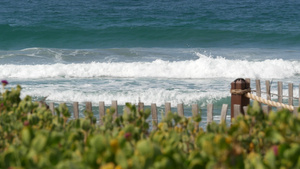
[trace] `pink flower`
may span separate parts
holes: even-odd
[[[125,133],[124,136],[126,140],[129,140],[131,137],[131,133]]]
[[[273,151],[276,157],[277,155],[278,157],[278,147],[279,146],[276,145],[272,146]]]
[[[24,126],[28,126],[30,124],[28,120],[24,121],[23,124]]]
[[[6,86],[8,83],[8,81],[6,80],[2,80],[1,82],[3,86]]]

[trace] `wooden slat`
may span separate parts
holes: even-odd
[[[288,85],[289,95],[288,103],[289,105],[293,105],[293,83],[289,83]]]
[[[118,116],[118,107],[117,102],[118,101],[114,100],[113,99],[111,107],[115,110],[114,114],[113,115],[113,119],[116,119]]]
[[[130,108],[125,105],[128,104],[132,104],[128,102],[126,104],[125,102],[124,113],[128,114],[132,113],[131,112]]]
[[[156,130],[157,128],[158,121],[157,112],[157,108],[155,103],[152,103],[151,105],[151,109],[152,119],[154,123],[153,124],[152,130]]]
[[[92,103],[90,102],[86,102],[86,111],[88,111],[92,112]]]
[[[207,124],[211,123],[213,120],[213,104],[208,104],[207,107]]]
[[[170,102],[166,102],[165,105],[165,115],[166,117],[168,113],[171,112],[171,103]]]
[[[49,108],[51,111],[53,116],[54,114],[55,116],[55,111],[54,104],[55,103],[51,102],[49,104]]]
[[[184,117],[184,108],[183,103],[181,103],[177,105],[177,108],[179,116]]]
[[[282,107],[277,107],[277,111],[279,111],[283,109]]]
[[[37,107],[41,108],[43,106],[43,102],[42,101],[38,101],[39,106]]]
[[[241,114],[240,109],[240,105],[235,104],[234,107],[234,118],[235,118],[239,115]]]
[[[271,100],[271,90],[270,81],[268,80],[266,80],[266,98],[267,100]],[[272,109],[271,105],[270,107],[269,105],[267,109],[266,107],[266,111],[269,112],[270,109]]]
[[[79,117],[79,113],[78,102],[73,102],[73,114],[75,119],[78,119]]]
[[[198,104],[193,104],[192,107],[192,115],[194,116],[198,116],[199,111],[199,107]],[[194,126],[197,132],[199,129],[199,123],[198,122],[194,122]]]
[[[143,102],[139,102],[138,105],[138,109],[139,113],[140,111],[144,111],[144,103]]]
[[[280,80],[278,83],[278,102],[282,103],[283,99],[283,84]]]
[[[256,95],[259,97],[261,97],[261,87],[260,80],[258,79],[256,79]]]
[[[67,103],[63,102],[60,104],[67,105],[65,104]],[[63,117],[63,114],[61,112],[60,117]]]
[[[228,104],[224,104],[222,105],[221,114],[221,118],[220,122],[224,121],[225,123],[226,121],[226,117],[228,109]]]
[[[102,101],[100,101],[99,104],[99,121],[100,125],[103,125],[103,118],[105,115],[105,103]]]
[[[248,112],[248,106],[245,106],[243,107],[244,111],[245,114],[243,115],[248,115],[247,110]]]
[[[269,112],[270,110],[268,105],[263,105],[262,108],[264,114],[269,114]]]
[[[267,97],[266,98],[267,100],[271,100],[271,95],[270,92],[271,94],[270,89],[270,81],[268,80],[266,80],[266,93]]]
[[[298,106],[300,106],[300,84],[299,86],[299,90],[298,95],[299,93],[298,98]]]

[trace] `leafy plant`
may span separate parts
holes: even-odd
[[[80,119],[70,119],[71,115],[66,105],[62,104],[55,109],[57,115],[53,116],[45,106],[40,107],[37,103],[33,102],[30,96],[20,99],[21,86],[3,92],[0,98],[0,168],[70,168],[131,169],[144,169],[186,168],[190,169],[207,168],[300,168],[300,118],[294,116],[287,109],[265,115],[261,110],[257,102],[248,108],[248,116],[240,116],[233,120],[231,125],[227,126],[224,122],[220,124],[214,122],[208,125],[206,129],[198,128],[201,119],[200,115],[188,118],[180,116],[176,113],[170,113],[157,125],[157,129],[151,131],[151,124],[147,120],[150,115],[150,110],[138,111],[134,105],[126,104],[126,111],[119,117],[113,118],[114,109],[107,109],[106,114],[102,119],[103,124],[99,127],[92,112],[84,112],[85,117]]]

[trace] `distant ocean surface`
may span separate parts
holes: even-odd
[[[243,1],[227,0],[196,0],[176,1],[166,0],[162,1],[152,0],[139,1],[131,0],[108,0],[104,1],[88,0],[58,0],[36,1],[0,0],[0,79],[7,79],[10,83],[7,88],[15,87],[18,83],[23,87],[22,96],[31,95],[36,100],[47,96],[46,101],[65,102],[70,104],[74,101],[80,102],[82,110],[86,101],[92,101],[95,106],[100,100],[109,105],[112,100],[117,100],[120,105],[130,102],[136,104],[141,100],[146,106],[155,103],[162,108],[165,102],[170,102],[175,109],[178,103],[183,103],[187,108],[196,103],[205,111],[207,103],[213,103],[215,108],[215,116],[218,117],[223,103],[230,104],[230,83],[239,77],[251,78],[254,87],[254,79],[261,79],[264,88],[264,80],[273,81],[271,91],[277,92],[276,81],[283,81],[285,86],[284,94],[287,94],[287,83],[291,82],[295,84],[295,96],[298,97],[298,86],[300,79],[300,1],[291,0],[283,1],[266,0],[262,1],[247,0]]]

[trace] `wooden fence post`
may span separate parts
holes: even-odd
[[[223,122],[227,123],[226,122],[226,118],[228,107],[228,105],[227,104],[223,104],[222,107],[221,112],[221,116],[220,123]]]
[[[55,116],[55,109],[54,104],[55,103],[51,102],[49,104],[49,108],[51,111],[53,116],[54,114]]]
[[[166,117],[168,113],[171,112],[171,103],[170,102],[166,102],[165,105],[165,115]]]
[[[234,108],[234,117],[232,118],[235,118],[239,115],[241,114],[241,106],[237,104],[235,104],[233,110]]]
[[[192,114],[193,116],[197,116],[199,112],[199,108],[198,104],[193,104],[192,107]],[[199,123],[198,122],[194,122],[194,126],[197,132],[199,129]]]
[[[251,91],[250,88],[250,84],[249,79],[247,82],[245,79],[239,78],[232,82],[231,85],[231,120],[234,116],[234,106],[235,104],[240,105],[240,112],[243,114],[245,114],[243,108],[245,106],[249,105],[250,101],[250,99],[245,96],[246,93]]]
[[[125,105],[128,104],[132,104],[130,102],[126,102],[125,104],[124,111],[122,111],[128,115],[132,113],[131,112],[130,108]]]
[[[86,102],[86,111],[92,112],[92,103],[90,102]]]
[[[179,116],[184,117],[184,108],[182,103],[179,103],[177,106],[178,114]]]
[[[298,94],[299,92],[298,102],[298,106],[300,106],[300,84],[299,86],[299,90]]]
[[[293,83],[289,83],[288,86],[289,93],[288,104],[293,106]]]
[[[278,102],[281,103],[282,103],[283,99],[283,84],[280,80],[278,83]]]
[[[144,103],[143,102],[139,102],[138,105],[138,112],[143,111],[144,111]]]
[[[208,124],[212,123],[213,119],[213,104],[208,104],[207,107],[207,124]]]
[[[118,116],[118,107],[117,102],[115,99],[113,102],[112,100],[112,105],[111,106],[115,111],[113,115],[113,119],[115,120]]]
[[[79,117],[79,111],[78,106],[78,102],[73,102],[73,114],[75,119],[78,119]]]
[[[268,80],[266,80],[265,84],[266,82],[266,91],[267,97],[266,98],[267,100],[271,100],[271,90],[270,81]],[[268,113],[270,109],[271,111],[272,107],[273,106],[269,106],[266,108],[263,107],[263,110],[267,112],[264,113]]]
[[[103,118],[105,115],[105,104],[102,100],[100,103],[99,101],[99,121],[100,125],[103,125]]]
[[[157,112],[157,108],[155,103],[152,103],[151,106],[151,111],[152,115],[153,125],[152,130],[156,130],[157,129],[158,121]]]

